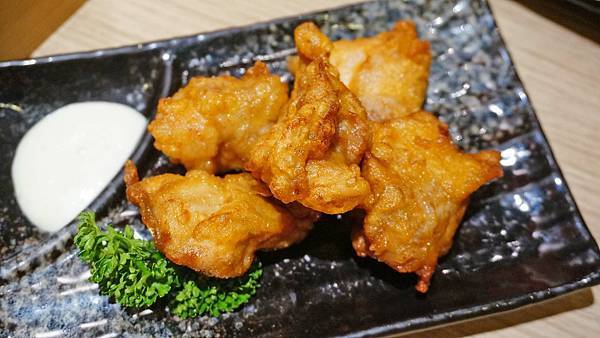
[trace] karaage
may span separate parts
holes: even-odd
[[[246,167],[254,176],[267,183],[274,196],[285,203],[297,201],[307,207],[324,213],[333,214],[345,212],[354,208],[369,194],[369,185],[361,176],[359,165],[368,144],[369,133],[366,113],[358,100],[344,85],[339,79],[337,71],[327,62],[330,44],[328,40],[313,23],[306,23],[297,27],[294,33],[297,48],[301,57],[302,65],[298,67],[292,95],[282,115],[274,127],[260,138],[251,155]]]
[[[250,268],[255,256],[255,251],[284,248],[303,239],[316,218],[316,214],[299,206],[284,207],[270,197],[270,191],[260,182],[247,173],[226,175],[223,179],[201,170],[191,170],[185,176],[166,174],[147,178],[139,182],[137,170],[134,164],[130,161],[126,164],[125,173],[128,200],[139,207],[143,223],[148,227],[152,234],[157,248],[171,261],[213,277],[228,278],[242,275]]]
[[[469,195],[487,182],[503,175],[499,162],[499,153],[495,151],[483,151],[477,154],[464,154],[454,146],[449,137],[447,127],[431,114],[426,112],[417,112],[398,119],[380,123],[372,122],[372,143],[362,166],[363,174],[370,184],[372,193],[364,206],[366,213],[363,227],[356,227],[353,237],[353,245],[359,256],[370,256],[383,262],[400,272],[416,272],[421,279],[415,289],[426,293],[439,256],[444,255],[450,248],[453,236],[467,207]]]
[[[398,21],[391,31],[384,32],[369,38],[359,38],[352,40],[340,40],[327,44],[322,41],[318,45],[329,48],[331,52],[329,62],[339,70],[339,78],[359,99],[366,110],[370,120],[381,121],[401,116],[421,110],[425,97],[431,60],[429,43],[418,39],[414,23],[407,21]],[[290,58],[290,69],[294,74],[301,63],[298,58]]]
[[[201,169],[211,172],[217,172],[235,169],[242,169],[252,147],[260,135],[264,134],[277,120],[282,108],[288,100],[288,86],[277,76],[270,74],[265,64],[259,61],[239,79],[231,76],[205,77],[195,77],[171,97],[160,100],[155,120],[150,123],[148,129],[155,139],[154,146],[168,156],[173,162],[183,164],[188,170]]]

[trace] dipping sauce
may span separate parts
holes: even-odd
[[[145,130],[147,122],[145,117],[134,109],[126,105],[108,102],[85,102],[70,104],[56,110],[42,119],[27,132],[18,145],[12,165],[12,178],[17,201],[25,216],[41,230],[51,232],[59,230],[70,222],[97,197],[123,166],[136,147]]]

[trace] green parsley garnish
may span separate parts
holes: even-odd
[[[222,313],[233,311],[249,301],[259,286],[258,281],[262,275],[260,264],[254,264],[248,273],[240,278],[223,280],[204,277],[174,264],[165,258],[155,247],[153,242],[134,238],[132,229],[127,225],[122,233],[109,225],[106,231],[102,231],[95,222],[95,213],[87,211],[79,215],[79,226],[74,241],[79,250],[81,259],[90,265],[91,274],[90,281],[97,283],[102,294],[113,298],[124,307],[142,308],[151,306],[159,299],[169,296],[171,300],[169,304],[172,312],[183,319],[207,314],[217,316]]]

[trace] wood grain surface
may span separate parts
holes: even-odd
[[[63,0],[59,1],[51,0],[0,0],[0,60],[4,60],[20,58],[25,58],[29,55],[51,34],[83,4],[85,0]]]
[[[587,223],[596,239],[600,238],[600,54],[598,17],[587,17],[586,13],[553,1],[522,1],[490,0],[501,31],[564,174]],[[340,0],[313,1],[241,0],[230,1],[216,0],[193,1],[181,0],[166,2],[158,0],[89,0],[32,54],[36,56],[117,46],[242,25],[355,2]],[[443,337],[478,335],[489,337],[600,337],[600,300],[593,301],[600,296],[600,286],[506,313],[413,334],[414,336]]]

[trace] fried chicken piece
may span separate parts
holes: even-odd
[[[137,170],[134,164],[130,160],[125,166],[125,176],[128,200],[139,207],[143,223],[148,227],[152,234],[157,248],[170,260],[212,277],[225,278],[241,276],[248,270],[254,259],[256,250],[269,250],[285,248],[305,237],[316,217],[316,213],[294,205],[287,208],[271,198],[269,190],[260,182],[247,173],[233,174],[221,178],[200,170],[189,171],[185,176],[166,174],[147,178],[139,182]]]
[[[332,46],[329,61],[339,72],[341,81],[357,96],[366,110],[370,120],[381,121],[402,116],[420,110],[425,98],[431,60],[429,43],[418,39],[414,23],[407,21],[398,21],[391,31],[384,32],[372,37],[335,41]],[[290,69],[294,74],[301,64],[300,59],[293,57],[290,61]]]
[[[260,135],[264,134],[278,119],[281,109],[288,100],[288,86],[278,76],[270,74],[265,63],[258,62],[239,79],[231,76],[205,77],[195,77],[171,97],[160,100],[155,120],[150,123],[148,129],[155,139],[154,146],[168,156],[173,162],[182,164],[188,169],[202,169],[212,173],[235,169],[242,169],[252,147]]]
[[[359,165],[367,146],[369,134],[366,113],[358,100],[343,84],[338,78],[337,71],[327,62],[330,42],[312,23],[304,23],[295,30],[295,38],[298,50],[303,59],[303,66],[297,72],[293,92],[286,108],[275,126],[261,138],[253,150],[246,167],[254,176],[267,183],[274,196],[285,203],[297,201],[307,207],[328,214],[342,213],[352,209],[364,200],[369,193],[368,183],[361,177]]]
[[[421,279],[415,288],[421,292],[426,292],[439,257],[447,252],[451,246],[453,237],[468,204],[469,195],[487,182],[504,174],[499,163],[500,155],[495,151],[485,151],[475,154],[464,154],[454,146],[449,137],[447,127],[431,114],[426,112],[419,112],[383,123],[373,122],[371,126],[373,133],[372,143],[363,163],[363,174],[370,184],[373,193],[364,205],[366,213],[363,227],[356,229],[353,235],[353,245],[359,256],[370,256],[383,262],[400,272],[416,272]]]

